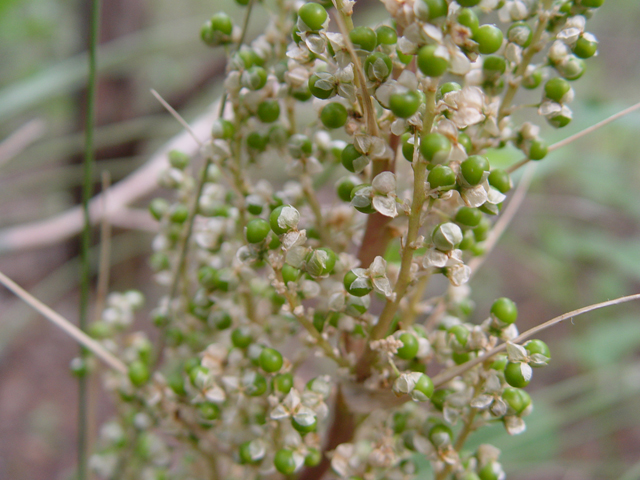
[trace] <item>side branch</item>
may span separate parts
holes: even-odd
[[[640,299],[640,293],[631,295],[591,305],[574,310],[561,315],[530,329],[511,340],[511,343],[519,343],[531,337],[535,334],[550,327],[569,319],[599,309]],[[506,343],[503,343],[482,355],[465,363],[447,370],[433,378],[435,388],[438,388],[477,365],[487,360],[506,349]]]

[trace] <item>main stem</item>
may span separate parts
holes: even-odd
[[[413,196],[408,231],[404,243],[401,261],[401,266],[394,290],[394,298],[387,300],[377,323],[371,331],[370,340],[380,339],[386,336],[393,321],[394,316],[398,309],[400,301],[404,296],[411,281],[411,266],[413,262],[413,255],[416,247],[415,243],[421,226],[421,220],[423,208],[426,198],[425,184],[427,172],[426,163],[420,162],[418,152],[416,147],[413,162],[414,175]],[[430,132],[435,118],[435,87],[426,91],[426,110],[423,122],[423,132]],[[356,366],[356,377],[361,381],[368,377],[373,356],[372,349],[367,345]]]

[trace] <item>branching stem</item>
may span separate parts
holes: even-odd
[[[537,333],[550,327],[569,319],[599,309],[640,299],[640,293],[631,295],[591,305],[565,313],[526,331],[510,341],[515,344],[519,343],[531,337]],[[506,343],[503,343],[483,354],[465,363],[447,370],[433,378],[435,388],[438,388],[460,375],[497,354],[506,349]]]

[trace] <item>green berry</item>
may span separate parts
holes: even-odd
[[[70,363],[70,368],[71,372],[75,377],[80,378],[85,377],[89,371],[87,361],[83,358],[79,357],[75,357]]]
[[[220,408],[215,404],[211,402],[205,402],[198,405],[198,410],[201,417],[206,420],[210,421],[219,418],[220,412]]]
[[[278,100],[265,100],[259,104],[257,112],[258,118],[264,123],[271,123],[275,121],[279,118],[280,114],[280,106]]]
[[[460,6],[465,7],[473,7],[479,4],[481,0],[457,0],[457,2]]]
[[[428,20],[430,21],[440,17],[446,16],[448,12],[448,5],[446,0],[418,0],[418,11],[425,13],[422,15],[418,14],[419,18],[423,20]]]
[[[377,45],[393,45],[397,43],[397,34],[395,29],[391,27],[382,25],[376,29]]]
[[[241,81],[243,86],[249,89],[254,91],[262,89],[266,85],[267,79],[267,74],[266,70],[262,67],[258,66],[253,66],[242,73]]]
[[[328,89],[325,85],[317,85],[318,82],[325,82],[317,74],[313,74],[309,79],[308,84],[309,90],[313,96],[322,99],[327,99],[331,97],[335,92],[335,85],[332,84]]]
[[[253,341],[253,337],[249,329],[244,327],[240,327],[232,331],[231,338],[232,343],[235,347],[243,349],[248,347]]]
[[[505,366],[504,374],[506,382],[511,386],[517,388],[525,388],[530,382],[532,373],[531,368],[527,363],[513,362],[508,362],[506,368]]]
[[[308,452],[305,458],[304,464],[308,467],[313,467],[319,465],[322,460],[322,453],[318,449],[314,448],[309,448]]]
[[[542,140],[533,140],[530,145],[529,150],[529,155],[528,155],[531,160],[541,160],[547,155],[548,151],[548,147],[546,143]]]
[[[454,393],[454,390],[450,389],[439,389],[434,392],[431,398],[431,402],[434,407],[439,411],[443,410],[446,399],[451,393]]]
[[[406,428],[407,424],[408,414],[401,412],[395,412],[392,418],[392,427],[395,434],[399,434],[403,432]]]
[[[359,152],[357,150],[353,144],[349,144],[342,150],[341,157],[341,163],[347,170],[351,172],[356,172],[354,164],[355,160],[363,155]]]
[[[212,137],[218,139],[230,139],[234,137],[235,131],[235,127],[229,120],[219,119],[214,122],[212,129]]]
[[[335,129],[344,126],[348,117],[347,109],[340,103],[329,103],[322,108],[320,115],[320,119],[324,126],[330,129]]]
[[[524,48],[528,47],[530,44],[532,39],[533,33],[530,26],[524,22],[514,22],[509,28],[507,32],[507,37],[508,41],[517,45]]]
[[[510,176],[508,172],[504,170],[500,169],[495,169],[490,172],[488,177],[488,181],[491,186],[495,188],[502,193],[505,194],[512,188],[512,184]]]
[[[545,95],[549,99],[554,101],[560,103],[562,102],[563,98],[571,89],[570,84],[563,78],[556,77],[547,81],[544,87]]]
[[[469,8],[464,8],[460,10],[457,20],[459,24],[465,26],[470,30],[472,35],[475,35],[479,27],[479,20],[477,16],[474,11]]]
[[[282,235],[290,231],[296,227],[299,219],[299,214],[297,210],[290,205],[283,205],[274,209],[270,214],[269,221],[272,231],[277,235]]]
[[[555,128],[562,128],[566,126],[570,123],[572,119],[571,115],[563,112],[559,112],[551,115],[547,118],[548,123]]]
[[[521,389],[506,387],[502,394],[502,398],[509,407],[518,415],[522,413],[531,403],[531,399],[527,392]]]
[[[344,202],[351,202],[351,192],[355,186],[359,185],[359,178],[351,176],[349,177],[344,177],[338,181],[336,188],[338,197]]]
[[[433,382],[429,376],[422,374],[418,380],[414,388],[413,392],[415,397],[419,398],[421,401],[425,401],[433,396],[434,386]]]
[[[409,142],[415,137],[411,133],[407,132],[408,133],[403,134],[401,138],[402,146],[402,152],[404,157],[407,161],[412,162],[414,154],[414,145],[413,141]]]
[[[325,247],[314,250],[307,255],[305,262],[307,273],[315,277],[321,277],[330,274],[334,269],[337,258],[333,250]]]
[[[523,76],[522,86],[527,89],[534,89],[538,87],[541,83],[543,78],[541,70],[535,70],[527,75]]]
[[[208,46],[216,46],[225,43],[229,43],[231,40],[230,36],[231,36],[233,29],[233,24],[230,16],[223,12],[221,12],[212,16],[212,18],[201,28],[201,38]]]
[[[157,220],[161,220],[164,214],[168,211],[169,207],[169,202],[162,198],[155,198],[150,202],[149,206],[149,210],[152,216]]]
[[[291,475],[295,472],[296,466],[292,451],[284,448],[277,451],[274,458],[274,465],[278,471],[284,475]]]
[[[247,145],[249,148],[260,152],[265,150],[268,143],[268,137],[259,133],[259,132],[254,131],[250,133],[246,136]]]
[[[446,73],[449,66],[449,61],[441,56],[438,55],[438,45],[426,45],[419,49],[417,56],[417,64],[421,72],[425,75],[431,77],[439,77]]]
[[[189,215],[189,210],[187,206],[182,204],[174,204],[169,210],[169,220],[174,223],[182,224],[188,219]]]
[[[501,467],[499,463],[495,461],[490,461],[478,471],[478,476],[480,480],[498,480],[505,477]]]
[[[311,2],[303,5],[298,11],[298,15],[303,22],[313,31],[318,31],[322,28],[325,21],[327,20],[328,16],[326,9],[321,5],[317,3],[311,3]]]
[[[490,311],[492,315],[503,323],[508,324],[513,324],[517,319],[518,312],[516,304],[510,299],[505,297],[501,297],[494,301]]]
[[[411,333],[405,332],[400,335],[398,339],[403,343],[402,347],[398,348],[397,352],[397,356],[402,359],[406,360],[410,360],[416,357],[418,353],[419,349],[419,343],[416,337]]]
[[[391,95],[389,101],[389,107],[393,114],[400,118],[408,118],[416,113],[422,102],[422,96],[416,91],[408,91],[404,92],[398,92]]]
[[[260,243],[265,240],[271,229],[269,224],[266,220],[258,218],[259,219],[253,219],[248,222],[246,228],[246,237],[248,242],[254,244]]]
[[[492,54],[498,51],[502,45],[503,39],[503,34],[501,30],[494,25],[490,25],[486,24],[479,27],[473,35],[473,40],[477,42],[479,46],[479,52],[482,54]]]
[[[475,238],[474,233],[472,230],[468,230],[464,232],[463,238],[459,246],[457,247],[461,250],[470,250],[475,247]]]
[[[239,458],[241,464],[258,464],[262,459],[264,455],[264,450],[257,442],[249,441],[240,445],[239,450]]]
[[[473,229],[474,236],[476,241],[479,242],[485,241],[491,228],[491,223],[487,218],[483,218],[479,225]]]
[[[393,66],[391,58],[387,55],[381,52],[374,52],[365,59],[364,64],[364,71],[370,81],[375,82],[381,82],[387,79],[393,70]]]
[[[449,445],[453,439],[453,433],[451,429],[447,425],[441,424],[437,424],[430,429],[428,435],[429,439],[436,447],[440,447],[445,445]]]
[[[130,380],[133,385],[139,387],[147,383],[150,378],[150,373],[148,367],[143,361],[137,360],[131,363],[128,368],[128,376]]]
[[[469,136],[469,135],[463,132],[458,134],[458,143],[463,146],[467,154],[471,154],[473,147],[473,145]]]
[[[409,54],[403,54],[400,50],[396,49],[396,53],[398,60],[402,63],[406,65],[410,63],[413,59],[413,55]]]
[[[289,152],[294,158],[298,158],[307,157],[312,154],[313,150],[313,145],[309,137],[303,134],[293,134],[289,139],[288,144],[288,148]]]
[[[359,278],[351,269],[345,276],[343,282],[344,286],[348,293],[357,297],[361,297],[371,292],[373,288],[370,281],[367,279],[362,279],[367,283],[363,286],[352,286],[353,282]]]
[[[574,54],[579,58],[584,59],[592,57],[597,52],[598,44],[597,40],[592,35],[588,34],[588,36],[586,35],[580,36],[573,48]]]
[[[546,343],[538,339],[534,339],[527,342],[523,345],[529,354],[530,355],[538,354],[544,356],[549,360],[540,362],[532,360],[530,362],[531,367],[539,367],[546,366],[551,357],[550,350]]]
[[[467,345],[469,334],[469,330],[464,325],[455,325],[448,330],[448,332],[455,340],[459,346],[464,347]]]
[[[422,137],[420,144],[420,150],[424,158],[428,161],[437,164],[442,164],[447,162],[451,150],[451,143],[447,137],[439,133],[428,133]]]
[[[367,27],[360,26],[355,28],[349,32],[349,37],[351,41],[356,49],[364,50],[370,52],[374,50],[377,45],[377,35],[372,29]]]
[[[287,284],[290,282],[297,282],[301,274],[300,270],[288,264],[284,264],[282,270],[283,281]]]
[[[604,0],[581,0],[581,4],[585,7],[590,8],[598,8],[602,6],[604,2]]]
[[[492,78],[502,75],[506,70],[506,61],[503,57],[495,55],[491,55],[484,58],[483,64],[482,66],[485,77]]]
[[[446,252],[450,251],[458,247],[464,237],[459,226],[451,222],[447,222],[438,225],[434,230],[431,237],[433,245],[439,250]]]
[[[467,227],[474,227],[478,226],[483,217],[481,212],[477,209],[472,207],[462,206],[456,213],[455,217],[455,221],[460,224]]]
[[[283,358],[281,354],[276,350],[272,348],[265,348],[261,351],[259,359],[260,367],[266,372],[270,373],[274,373],[278,371],[282,368],[283,362]]]
[[[233,321],[232,317],[227,311],[221,310],[222,311],[217,311],[212,314],[210,318],[215,327],[219,330],[224,330],[228,328],[232,325]]]
[[[292,373],[283,373],[275,376],[273,380],[274,389],[279,392],[285,394],[289,393],[289,392],[293,386],[294,381]]]
[[[448,189],[453,188],[456,182],[456,178],[455,174],[451,168],[447,166],[443,165],[437,165],[430,171],[427,180],[429,184],[432,189],[440,188],[441,189]]]
[[[452,92],[461,90],[462,87],[458,83],[454,82],[447,82],[443,84],[442,84],[439,89],[437,95],[437,99],[439,100],[443,99],[446,94]]]
[[[460,166],[460,169],[462,176],[467,183],[472,186],[478,185],[485,177],[485,172],[489,172],[490,166],[489,162],[485,157],[478,155],[472,155],[462,162]]]
[[[304,435],[304,434],[312,432],[316,430],[317,426],[317,420],[318,419],[314,418],[313,422],[307,425],[304,425],[298,422],[295,418],[296,417],[292,417],[291,422],[291,423],[295,430],[296,430]]]
[[[262,395],[266,392],[267,388],[267,383],[265,377],[258,373],[252,371],[252,374],[249,378],[249,383],[245,386],[245,390],[248,395],[256,397]]]
[[[579,79],[583,74],[586,68],[585,62],[581,59],[574,55],[569,55],[564,61],[556,65],[555,64],[556,69],[561,75],[565,79],[572,81]]]
[[[171,166],[178,169],[183,170],[189,165],[190,161],[190,156],[184,153],[177,150],[171,150],[168,155]]]
[[[359,206],[354,205],[354,208],[360,212],[366,214],[372,214],[376,212],[375,208],[373,206],[371,197],[363,196],[368,202],[366,205],[357,205]],[[371,184],[361,184],[355,187],[354,188],[351,193],[352,202],[357,195],[359,191],[366,189],[371,189]]]

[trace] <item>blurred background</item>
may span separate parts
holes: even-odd
[[[40,247],[27,249],[3,240],[10,229],[59,215],[78,203],[80,194],[89,14],[89,3],[65,0],[0,0],[0,138],[6,139],[0,146],[0,270],[69,319],[77,319],[78,240],[44,236]],[[494,298],[507,295],[519,303],[521,331],[568,310],[640,291],[640,114],[633,114],[552,154],[538,166],[532,189],[511,227],[471,285],[477,308],[476,321],[482,320]],[[640,479],[640,304],[629,304],[597,312],[544,332],[540,337],[550,345],[554,357],[549,368],[538,371],[529,390],[536,406],[524,435],[509,438],[501,426],[471,438],[472,443],[496,443],[503,451],[502,460],[510,479]],[[182,131],[180,125],[166,113],[148,91],[153,87],[189,121],[206,112],[219,94],[224,65],[221,51],[207,48],[199,40],[199,27],[213,12],[223,9],[240,20],[240,9],[230,0],[108,0],[103,3],[97,108],[97,189],[104,170],[115,184],[139,167],[165,142]],[[69,373],[69,361],[79,353],[76,344],[3,289],[0,293],[0,479],[71,479],[75,467],[77,382]],[[587,25],[600,41],[599,56],[587,62],[587,73],[575,84],[574,122],[560,132],[544,127],[550,143],[576,132],[640,100],[640,3],[636,0],[608,0]],[[162,292],[153,282],[147,261],[152,235],[141,221],[139,228],[113,228],[110,290],[140,289],[147,295],[149,308]],[[358,0],[355,23],[377,23],[385,12],[375,0]],[[91,404],[93,435],[112,410],[109,398],[98,389]],[[141,314],[138,327],[151,331],[147,317]],[[518,158],[504,155],[495,161],[509,163]],[[249,37],[261,27],[254,17]],[[91,257],[97,270],[98,248]],[[134,207],[145,208],[144,200]]]

